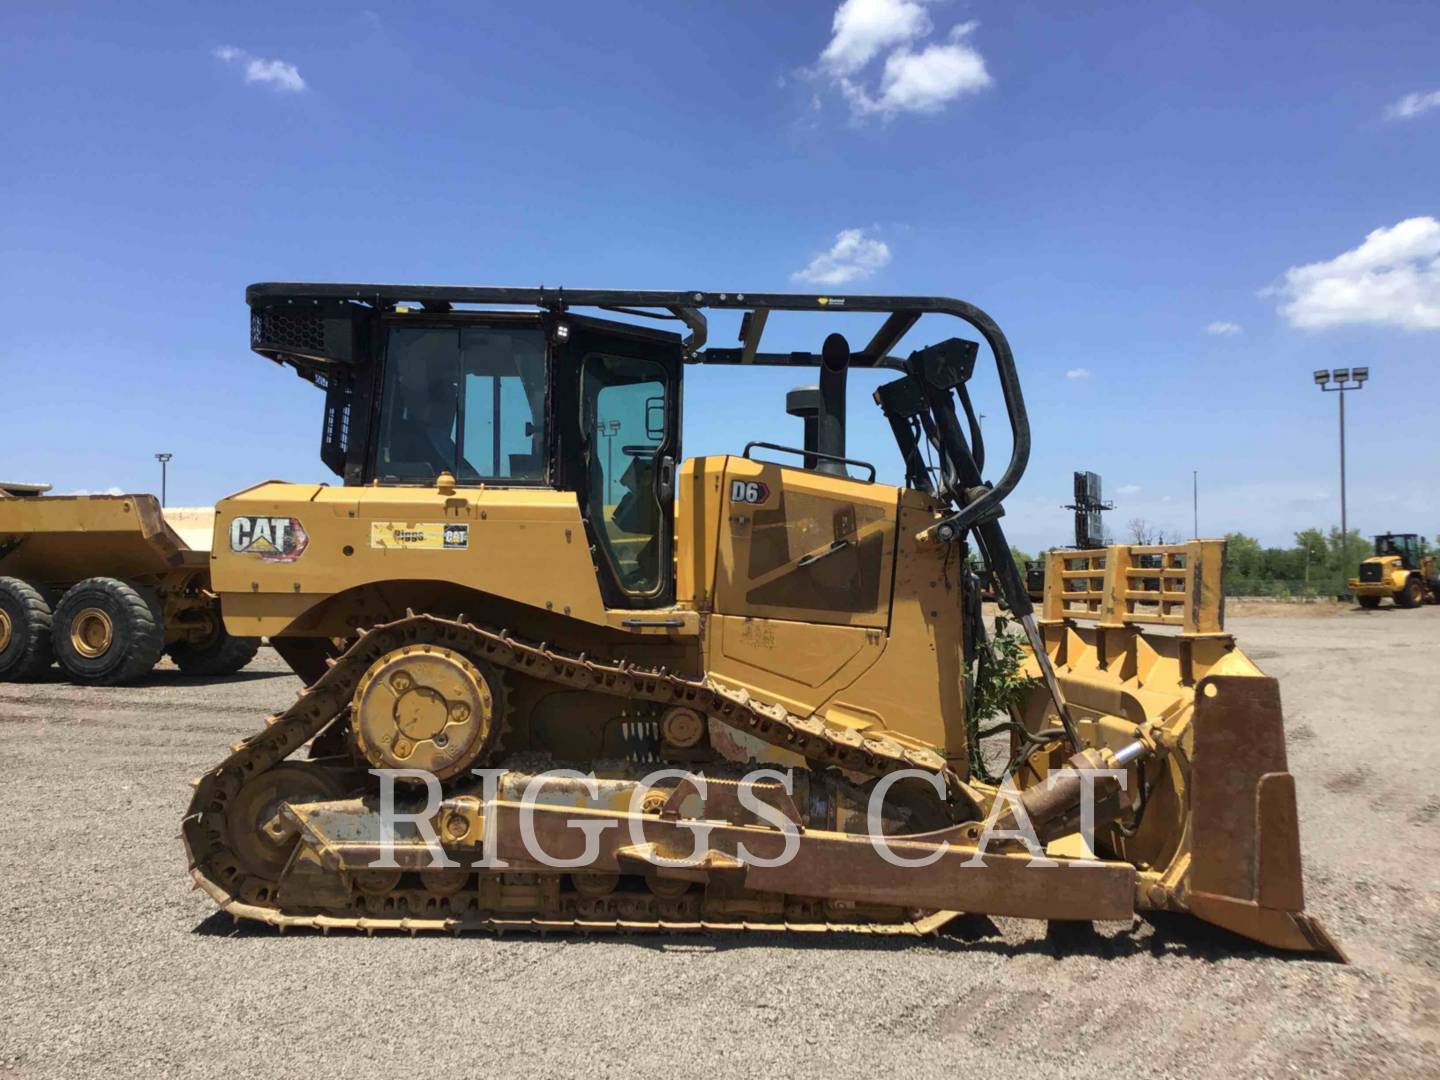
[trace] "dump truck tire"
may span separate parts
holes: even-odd
[[[1423,600],[1424,590],[1419,578],[1412,577],[1408,579],[1404,587],[1395,594],[1394,601],[1397,607],[1410,609],[1420,606]]]
[[[260,638],[231,636],[221,627],[217,636],[203,643],[177,642],[169,647],[168,654],[183,674],[200,676],[224,676],[237,673],[254,658],[260,645]]]
[[[44,593],[28,583],[14,577],[0,577],[0,681],[29,681],[41,677],[54,662],[51,640],[53,614],[51,605]]]
[[[1381,597],[1373,596],[1358,596],[1357,600],[1360,607],[1373,610],[1378,608],[1381,601]]]
[[[164,652],[164,631],[153,600],[138,588],[116,579],[99,577],[82,581],[66,592],[55,609],[52,635],[56,658],[71,680],[81,685],[114,685],[137,679],[149,672]]]

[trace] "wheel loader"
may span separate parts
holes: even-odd
[[[307,685],[196,783],[181,829],[193,879],[226,912],[273,926],[363,930],[838,930],[925,934],[961,913],[1126,923],[1142,912],[1183,912],[1270,946],[1339,959],[1337,944],[1304,908],[1298,822],[1277,686],[1245,656],[1221,625],[1223,544],[1053,553],[1039,620],[1005,539],[1000,516],[1028,461],[1031,433],[1011,348],[997,324],[976,306],[950,298],[339,284],[263,283],[247,289],[252,349],[324,390],[321,456],[341,484],[263,482],[218,504],[212,574],[229,633],[266,636]],[[811,380],[786,400],[804,436],[745,431],[743,400],[699,404],[735,412],[735,453],[683,459],[680,405],[689,367],[795,368]],[[872,398],[896,439],[898,485],[846,452],[846,379],[851,368],[884,376]],[[992,484],[969,386],[984,341],[1009,421],[1009,456]],[[765,351],[762,334],[771,313],[811,313],[819,351]],[[971,553],[996,580],[1021,640],[987,637]],[[1022,651],[1002,707],[978,673],[1002,646]],[[740,316],[734,345],[710,344],[708,312]],[[929,343],[899,354],[920,323]]]
[[[1422,552],[1421,539],[1417,534],[1398,534],[1389,533],[1374,536],[1374,554],[1360,564],[1357,578],[1349,579],[1348,588],[1362,608],[1377,609],[1383,600],[1389,597],[1397,608],[1416,608],[1425,603],[1440,603],[1440,580],[1434,555]]]
[[[56,663],[72,683],[95,686],[120,684],[144,677],[167,652],[182,673],[220,677],[238,672],[257,654],[259,640],[227,634],[209,583],[210,510],[202,511],[191,534],[195,547],[169,521],[153,494],[51,496],[48,484],[0,484],[0,681],[30,681],[44,677]]]

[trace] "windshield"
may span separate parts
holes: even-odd
[[[537,327],[431,326],[391,326],[386,355],[381,430],[374,474],[383,483],[430,483],[446,469],[462,484],[501,480],[525,483],[545,481],[545,434],[546,350],[543,332]]]

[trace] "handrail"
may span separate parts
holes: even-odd
[[[828,454],[817,451],[760,441],[752,441],[747,443],[742,453],[743,457],[750,460],[762,460],[750,458],[750,451],[755,448],[761,448],[809,458],[821,459],[868,469],[870,474],[868,479],[850,478],[864,483],[874,483],[877,475],[876,466],[863,460]]]

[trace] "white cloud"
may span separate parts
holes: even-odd
[[[924,43],[934,29],[922,0],[843,0],[834,14],[831,39],[819,57],[818,72],[828,78],[848,102],[855,117],[877,115],[888,118],[902,112],[935,113],[963,94],[977,92],[993,83],[982,56],[967,40],[979,24],[973,21],[953,26],[943,41]],[[882,54],[886,54],[878,72],[878,85],[867,85],[866,70]]]
[[[841,76],[854,74],[884,49],[930,33],[931,23],[922,5],[914,0],[844,0],[836,10],[832,24],[832,37],[820,58],[821,65],[828,71]]]
[[[1423,93],[1410,93],[1388,106],[1385,112],[1386,119],[1397,120],[1410,119],[1429,111],[1440,107],[1440,90]]]
[[[1142,490],[1142,486],[1137,484],[1123,484],[1116,489],[1118,495],[1132,495],[1139,494]]]
[[[123,490],[117,486],[111,486],[103,490],[79,489],[63,493],[68,496],[88,496],[99,495],[118,496],[124,494]]]
[[[1440,220],[1425,215],[1373,230],[1358,247],[1329,260],[1289,268],[1281,283],[1261,291],[1261,295],[1281,296],[1280,312],[1294,328],[1317,329],[1347,324],[1370,323],[1398,326],[1410,329],[1440,329]]]
[[[243,67],[245,83],[264,85],[281,92],[302,92],[307,85],[295,65],[282,60],[259,58],[232,46],[221,46],[212,50],[212,55],[223,63]]]
[[[1092,374],[1088,369],[1081,367],[1069,369],[1065,373],[1065,377],[1072,380],[1077,379],[1089,378]]]
[[[1206,330],[1208,334],[1220,336],[1234,336],[1243,333],[1243,328],[1238,324],[1233,322],[1219,321],[1215,321],[1207,325]]]
[[[992,83],[981,55],[963,40],[978,25],[972,22],[953,28],[947,44],[932,44],[917,52],[905,47],[898,48],[886,58],[878,96],[871,96],[865,89],[846,80],[843,89],[853,109],[857,114],[879,114],[887,117],[899,112],[933,113],[939,111],[949,102],[967,92],[977,92]]]
[[[821,285],[839,285],[866,278],[891,262],[891,251],[884,242],[866,236],[864,229],[844,229],[837,234],[835,242],[828,251],[818,254],[802,269],[790,275],[792,281]]]

